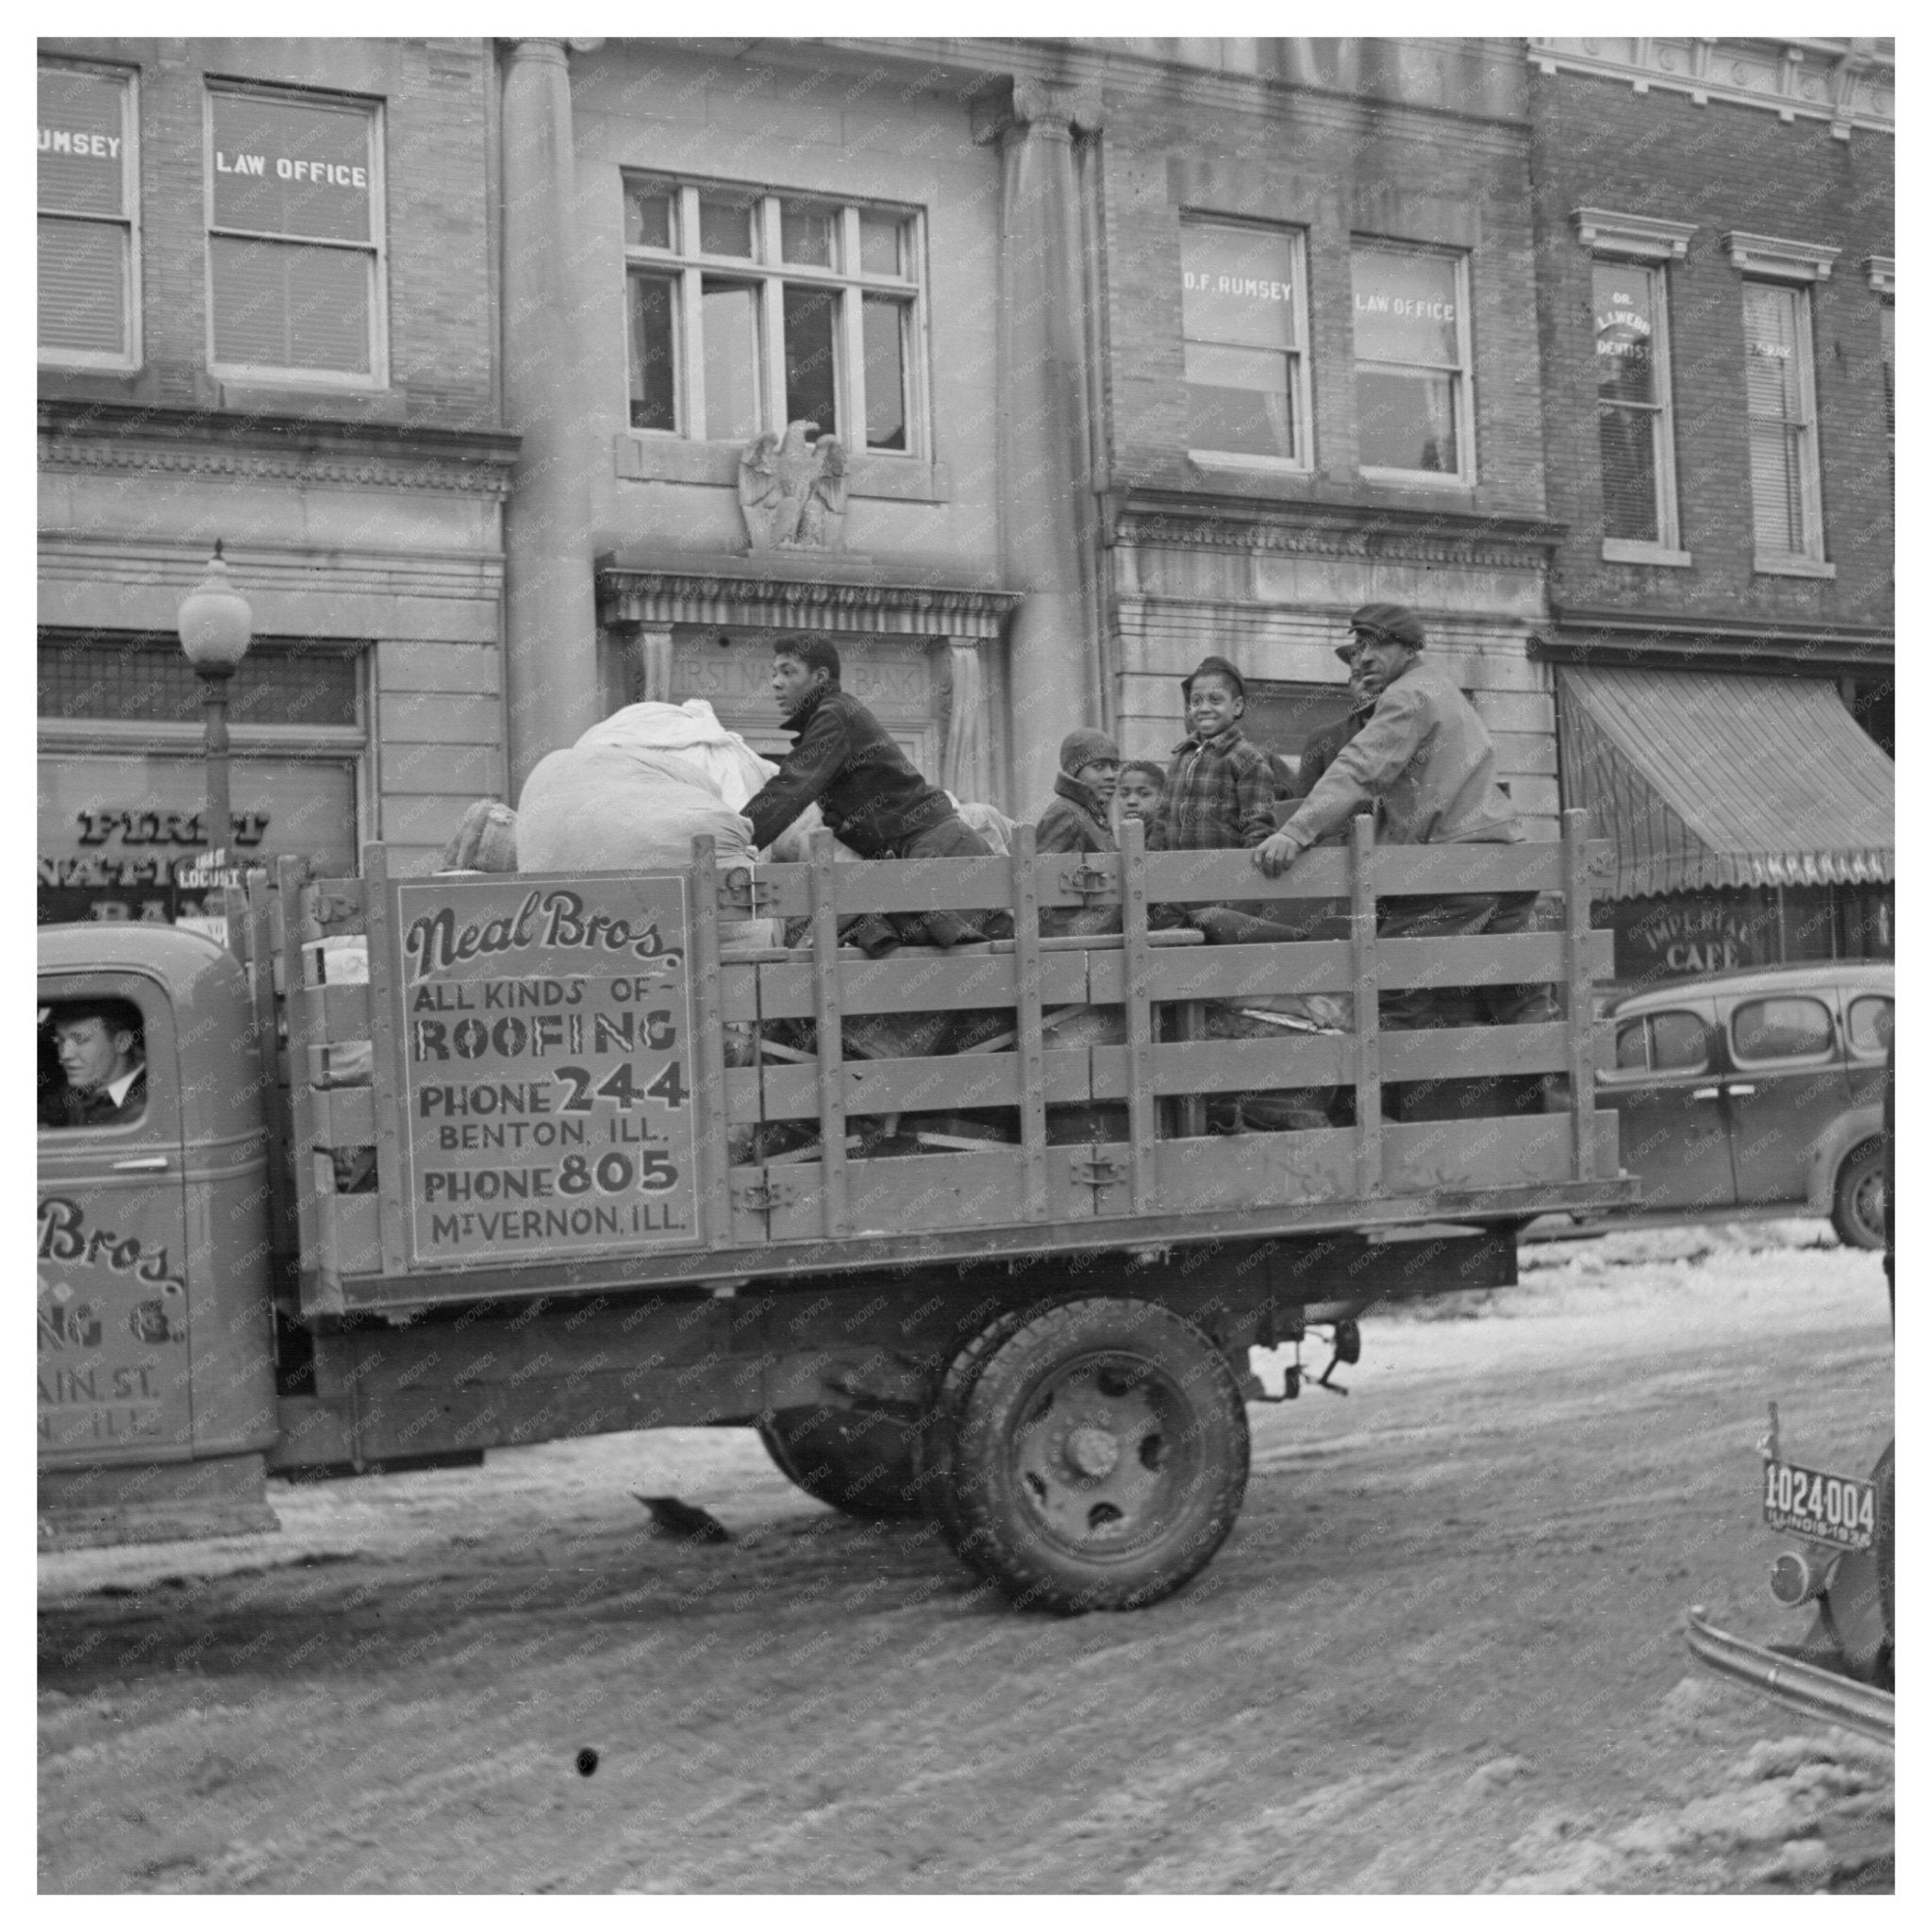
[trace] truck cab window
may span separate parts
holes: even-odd
[[[146,1107],[146,1075],[143,1024],[138,1008],[125,999],[61,1002],[40,1009],[36,1115],[41,1127],[58,1129],[123,1125],[142,1119]]]

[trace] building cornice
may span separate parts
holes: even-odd
[[[1531,37],[1528,43],[1530,63],[1545,75],[1566,71],[1629,84],[1638,94],[1657,91],[1688,94],[1696,106],[1716,101],[1775,112],[1786,124],[1800,119],[1826,121],[1834,137],[1847,141],[1854,127],[1887,134],[1895,132],[1895,63],[1875,40],[1587,37],[1574,38]]]
[[[1136,489],[1115,499],[1109,541],[1134,547],[1224,550],[1342,558],[1382,558],[1408,563],[1470,567],[1541,568],[1563,539],[1566,525],[1535,516],[1446,510],[1400,510],[1257,503],[1250,499]]]
[[[882,633],[996,641],[1008,616],[1023,600],[1023,593],[986,585],[939,581],[888,581],[874,570],[847,561],[820,568],[762,568],[742,560],[668,560],[613,553],[598,558],[595,572],[598,620],[607,629],[653,628],[683,624]]]
[[[523,439],[506,431],[334,421],[236,411],[42,399],[39,406],[39,460],[42,470],[125,475],[208,476],[231,481],[279,482],[343,489],[417,490],[504,500]]]
[[[1569,218],[1580,242],[1591,250],[1658,261],[1684,258],[1697,224],[1674,222],[1638,214],[1624,213],[1591,207],[1574,208]]]
[[[1098,97],[1117,92],[1121,109],[1158,93],[1205,110],[1290,116],[1307,127],[1359,132],[1366,115],[1379,117],[1392,133],[1511,153],[1520,152],[1528,138],[1526,109],[1507,112],[1456,107],[1389,93],[1362,93],[1310,83],[1159,58],[1113,41],[875,40],[840,39],[818,43],[899,67],[921,62],[933,84],[974,96],[997,96],[1006,81],[1044,83]],[[1470,44],[1454,39],[1406,37],[1418,50],[1468,58]],[[1518,58],[1500,46],[1483,49],[1490,61],[1524,72]]]
[[[1822,282],[1829,278],[1833,263],[1843,251],[1826,245],[1742,231],[1730,231],[1722,236],[1721,246],[1739,273],[1799,282]]]

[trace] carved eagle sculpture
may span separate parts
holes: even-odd
[[[739,468],[739,495],[753,552],[777,548],[840,548],[846,504],[844,448],[835,437],[818,432],[808,419],[789,423],[783,436],[766,431],[744,448]]]

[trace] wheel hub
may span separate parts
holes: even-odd
[[[1120,1460],[1121,1451],[1118,1440],[1109,1429],[1089,1424],[1076,1426],[1070,1432],[1065,1444],[1066,1458],[1073,1469],[1083,1477],[1101,1481],[1111,1474]]]

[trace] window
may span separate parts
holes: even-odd
[[[131,75],[88,67],[42,64],[38,75],[38,338],[41,361],[74,366],[132,370],[140,362],[138,184],[135,83]]]
[[[1189,220],[1181,228],[1183,339],[1188,444],[1192,453],[1309,466],[1305,290],[1299,236],[1283,230]]]
[[[375,106],[306,94],[221,89],[208,95],[208,281],[211,366],[222,375],[363,388],[385,383],[383,221],[378,114]]]
[[[198,685],[175,640],[142,634],[42,632],[39,643],[38,920],[205,921],[221,914],[220,897],[194,883],[191,860],[213,841],[206,818],[206,772]],[[226,841],[247,860],[271,866],[283,855],[303,857],[327,876],[355,871],[367,733],[358,652],[334,640],[258,639],[230,684],[232,824]],[[394,748],[405,763],[414,746]]]
[[[1743,286],[1747,401],[1755,548],[1760,560],[1823,559],[1817,460],[1809,292],[1806,287],[1748,280]]]
[[[1606,541],[1674,552],[1677,547],[1664,269],[1651,264],[1599,259],[1592,265],[1597,406]]]
[[[1623,1024],[1616,1035],[1616,1071],[1620,1073],[1649,1072],[1696,1073],[1705,1069],[1707,1060],[1704,1024],[1692,1011],[1668,1011]]]
[[[1821,1002],[1808,997],[1782,996],[1741,1002],[1731,1016],[1733,1052],[1740,1065],[1821,1056],[1831,1050],[1835,1037],[1830,1010]]]
[[[1892,1038],[1893,1003],[1890,997],[1868,995],[1853,999],[1848,1009],[1847,1032],[1852,1051],[1858,1056],[1880,1058],[1888,1051]]]
[[[738,441],[805,420],[855,449],[910,454],[917,444],[916,362],[919,285],[918,218],[912,210],[866,207],[747,189],[636,176],[625,180],[625,204],[630,425],[701,441]]]
[[[1391,474],[1405,479],[1467,480],[1472,471],[1469,428],[1469,382],[1464,262],[1449,254],[1357,244],[1353,257],[1354,331],[1360,465],[1364,472]]]

